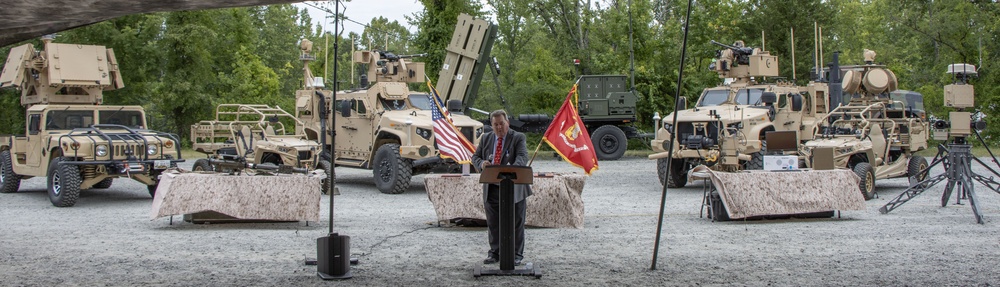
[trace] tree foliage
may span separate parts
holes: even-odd
[[[304,10],[288,5],[132,15],[62,32],[56,42],[106,45],[115,50],[127,88],[106,93],[106,104],[145,105],[153,128],[188,136],[190,123],[211,118],[214,105],[221,103],[256,103],[292,107],[294,91],[302,85],[302,65],[298,43],[303,37],[313,42],[315,60],[309,63],[313,73],[342,88],[356,86],[360,67],[351,64],[352,49],[380,49],[399,54],[427,53],[427,74],[435,79],[459,13],[489,19],[498,25],[498,37],[493,50],[502,72],[485,72],[476,108],[486,110],[508,108],[512,114],[555,112],[574,81],[581,74],[632,74],[634,57],[635,88],[639,95],[637,126],[648,131],[653,113],[669,114],[676,92],[687,1],[653,0],[492,0],[470,1],[419,0],[425,9],[407,17],[413,31],[385,17],[350,19],[367,25],[362,35],[335,35],[322,32]],[[815,25],[822,27],[823,52],[820,66],[839,50],[842,64],[860,64],[864,48],[878,52],[877,62],[887,65],[900,79],[900,88],[924,93],[927,110],[941,118],[951,110],[942,106],[942,87],[953,80],[943,72],[949,63],[972,63],[981,70],[976,80],[977,108],[990,116],[1000,113],[1000,80],[992,57],[1000,54],[1000,6],[993,1],[937,0],[721,0],[696,2],[692,10],[681,95],[693,101],[704,88],[718,85],[722,80],[707,68],[719,47],[709,43],[713,40],[729,44],[741,40],[753,47],[763,46],[779,58],[781,75],[805,85],[814,68]],[[24,118],[17,91],[0,89],[0,107],[9,112],[0,114],[0,133],[23,133]],[[1000,136],[1000,119],[987,116],[989,138]],[[0,56],[4,58],[11,47],[1,47]],[[317,4],[332,9],[332,4]]]

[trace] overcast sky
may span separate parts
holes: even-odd
[[[356,0],[349,2],[341,2],[341,9],[346,17],[355,21],[366,24],[370,22],[372,18],[380,16],[387,18],[390,22],[395,20],[412,32],[416,32],[416,27],[410,26],[407,22],[404,16],[411,16],[415,13],[423,10],[423,5],[416,0]],[[317,24],[322,25],[325,23],[326,30],[333,31],[332,18],[326,19],[327,13],[323,11],[304,4],[299,3],[294,5],[298,7],[304,7],[309,9],[310,16]],[[344,31],[342,35],[347,36],[350,32],[354,32],[360,35],[363,31],[365,27],[348,21],[343,21]],[[330,10],[334,10],[333,1],[317,1],[313,2],[306,2],[323,7],[329,7]]]

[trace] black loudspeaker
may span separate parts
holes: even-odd
[[[318,252],[317,257],[317,272],[318,276],[325,280],[340,279],[347,279],[353,276],[350,271],[350,236],[340,236],[335,234],[331,234],[327,236],[318,238],[317,241]]]

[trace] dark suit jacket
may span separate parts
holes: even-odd
[[[526,144],[526,138],[524,134],[510,129],[504,138],[502,149],[504,153],[501,158],[502,165],[518,165],[522,166],[527,165],[528,159]],[[477,170],[480,169],[484,161],[493,161],[497,134],[490,132],[481,137],[481,140],[475,153],[472,158],[473,164]],[[519,202],[532,194],[530,186],[517,184],[515,188],[514,196],[515,202]],[[483,197],[485,202],[487,194],[488,184],[483,184]]]

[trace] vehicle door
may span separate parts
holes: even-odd
[[[775,105],[776,113],[775,119],[773,123],[776,131],[786,131],[790,130],[799,131],[800,129],[802,119],[802,115],[805,104],[801,95],[793,95],[794,91],[775,91],[778,96],[778,101]],[[798,105],[795,105],[795,101],[799,101]],[[797,110],[792,106],[798,106]]]
[[[367,158],[367,154],[371,152],[374,137],[373,130],[373,106],[364,99],[358,98],[354,99],[349,99],[339,100],[335,103],[339,109],[336,115],[337,146],[338,154],[344,155],[345,152],[349,158]]]
[[[26,137],[17,137],[15,145],[20,147],[16,149],[18,154],[13,155],[13,158],[26,158],[26,165],[32,168],[36,168],[40,167],[44,153],[46,153],[44,140],[46,132],[42,130],[42,114],[39,112],[33,112],[28,115],[27,132]]]

